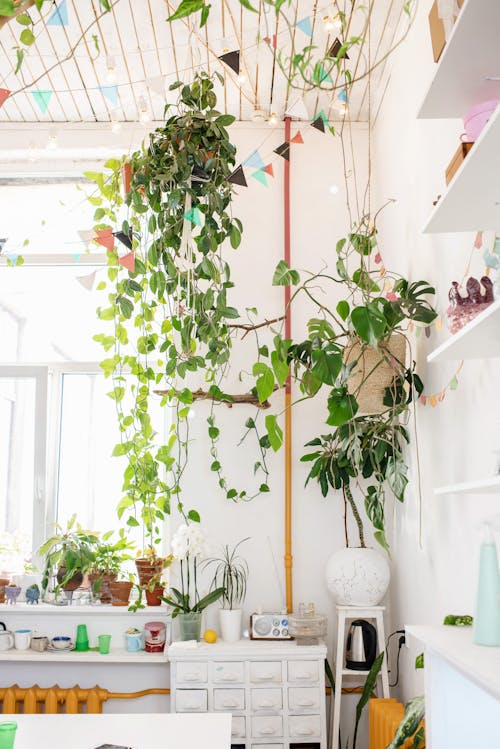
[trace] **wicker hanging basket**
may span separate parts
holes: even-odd
[[[349,392],[355,396],[359,406],[358,415],[368,415],[380,413],[388,408],[382,403],[387,389],[393,387],[397,377],[401,376],[405,369],[406,351],[406,338],[400,334],[393,334],[387,343],[381,345],[380,349],[375,349],[357,340],[346,346],[344,353],[344,364],[355,364],[347,384]]]

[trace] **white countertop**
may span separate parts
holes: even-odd
[[[411,636],[422,642],[428,650],[442,657],[474,683],[500,700],[500,647],[490,647],[473,644],[473,627],[408,625],[405,631]]]
[[[327,650],[324,642],[318,645],[306,646],[297,645],[297,641],[269,641],[242,639],[234,643],[227,643],[219,641],[213,644],[208,644],[203,642],[188,644],[180,642],[173,643],[168,650],[168,660],[200,659],[249,658],[289,657],[298,658],[325,658]]]

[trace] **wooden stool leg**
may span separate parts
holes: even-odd
[[[386,645],[385,640],[385,634],[383,618],[383,611],[378,611],[375,616],[377,627],[377,631],[379,646],[379,652],[385,652],[383,663],[382,662],[381,674],[383,697],[387,699],[390,697],[388,674],[387,654],[385,650]]]
[[[345,626],[345,612],[339,611],[337,621],[337,646],[335,670],[335,692],[333,712],[332,745],[332,749],[338,749],[339,743],[340,717],[340,712],[342,688],[342,672],[344,665],[344,648]]]

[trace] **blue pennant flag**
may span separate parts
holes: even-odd
[[[67,0],[61,0],[61,1],[47,21],[47,25],[54,26],[68,26],[69,24],[68,14],[67,7]]]
[[[254,150],[242,163],[250,167],[258,169],[262,169],[265,165],[265,164],[258,150]]]
[[[99,89],[104,96],[115,106],[118,105],[118,89],[116,85],[104,85],[99,87]]]
[[[344,103],[348,102],[347,101],[347,93],[346,89],[342,89],[339,93],[338,96],[338,100]]]
[[[6,256],[8,260],[12,266],[16,266],[17,265],[18,257],[20,257],[16,254],[12,253],[7,253]]]
[[[310,17],[306,17],[295,23],[296,27],[300,29],[303,33],[312,38],[313,34],[311,19]]]

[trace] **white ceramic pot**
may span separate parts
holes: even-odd
[[[375,606],[379,604],[387,591],[390,579],[390,568],[387,558],[380,551],[370,548],[345,548],[336,552],[329,558],[326,568],[326,582],[338,605],[359,606]]]
[[[241,632],[242,610],[238,609],[231,610],[227,609],[220,609],[219,614],[222,641],[231,643],[239,641],[241,638]]]

